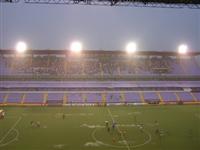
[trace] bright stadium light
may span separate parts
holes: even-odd
[[[75,41],[71,43],[70,49],[72,52],[79,53],[82,51],[82,45],[79,41]]]
[[[27,46],[25,42],[21,41],[17,43],[16,46],[16,51],[19,53],[23,53],[27,50]]]
[[[178,53],[181,54],[186,54],[188,50],[188,46],[184,44],[181,44],[178,48]]]
[[[134,53],[137,49],[137,47],[136,43],[132,42],[131,42],[127,44],[126,48],[126,52],[130,54],[130,53]]]

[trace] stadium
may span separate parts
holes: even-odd
[[[73,42],[69,50],[50,49],[52,50],[37,49],[33,50],[28,48],[27,43],[21,41],[16,44],[16,49],[0,49],[0,150],[108,150],[124,149],[131,150],[135,149],[142,150],[163,150],[167,149],[178,150],[200,150],[200,144],[200,52],[190,50],[186,44],[179,45],[177,50],[163,51],[145,51],[138,49],[135,42],[128,43],[125,50],[84,50],[81,42]],[[118,1],[112,1],[112,5],[117,4]],[[41,1],[26,1],[32,3]],[[4,1],[7,2],[12,3],[12,1]]]

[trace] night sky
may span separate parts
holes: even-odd
[[[72,41],[77,40],[81,41],[83,44],[83,49],[96,50],[121,50],[125,49],[126,43],[130,41],[135,41],[138,45],[138,50],[153,50],[160,51],[169,50],[167,51],[176,50],[178,45],[182,43],[188,44],[189,50],[200,51],[200,10],[188,9],[147,8],[125,7],[95,6],[63,5],[53,5],[25,4],[21,2],[16,4],[4,4],[0,3],[0,49],[14,49],[17,41],[21,40],[27,42],[29,49],[68,49]]]

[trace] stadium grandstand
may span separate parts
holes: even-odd
[[[123,51],[84,51],[79,54],[64,50],[31,50],[20,54],[13,50],[0,50],[0,59],[1,69],[0,73],[1,79],[0,90],[0,104],[3,105],[102,105],[123,104],[127,105],[144,104],[196,104],[200,102],[200,75],[199,52],[193,52],[182,55],[176,52],[153,52],[141,51],[133,54],[129,54]]]

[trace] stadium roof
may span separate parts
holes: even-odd
[[[102,5],[119,6],[126,6],[145,7],[159,7],[178,8],[182,8],[186,6],[190,8],[194,8],[199,9],[200,7],[200,1],[198,0],[0,0],[0,2],[12,3],[16,3],[20,1],[25,1],[23,2],[28,3],[47,4],[71,4],[90,5]]]
[[[27,50],[26,54],[44,55],[63,55],[71,53],[71,51],[69,50]],[[179,56],[180,54],[178,52],[174,51],[138,51],[133,55],[141,55],[145,56],[149,55],[160,56]],[[117,55],[122,54],[126,54],[126,52],[121,50],[83,50],[82,54],[111,54],[109,55],[113,54]],[[14,50],[10,50],[0,49],[0,54],[16,54],[16,51]],[[189,52],[188,51],[187,56],[195,56],[200,55],[200,52]]]

